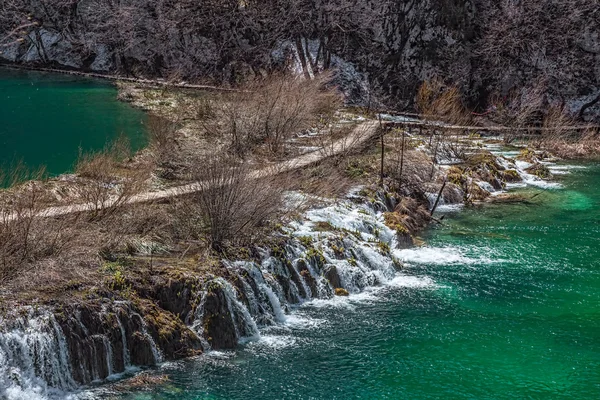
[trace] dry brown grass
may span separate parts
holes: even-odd
[[[326,158],[336,156],[337,161],[347,158],[355,149],[358,144],[364,142],[365,138],[370,134],[370,128],[365,124],[339,124],[329,118],[314,140],[322,156]]]
[[[44,207],[43,199],[45,193],[43,187],[37,183],[44,178],[45,174],[43,169],[35,171],[28,170],[23,164],[17,163],[7,174],[0,172],[0,179],[8,188],[0,191],[0,284],[4,284],[24,273],[33,270],[38,265],[61,256],[65,254],[73,237],[70,223],[65,220],[46,220],[37,215]]]
[[[316,125],[323,116],[332,114],[340,105],[340,99],[333,89],[326,88],[330,78],[326,73],[311,81],[279,74],[275,74],[263,80],[247,84],[239,91],[223,97],[220,101],[209,104],[202,102],[203,127],[207,135],[215,135],[227,139],[229,150],[239,156],[245,156],[258,147],[265,146],[271,154],[277,155],[284,151],[285,143],[293,134]]]
[[[490,103],[497,106],[493,115],[494,121],[503,126],[514,128],[513,131],[504,132],[504,143],[510,144],[526,133],[526,128],[536,126],[540,126],[543,120],[543,114],[545,107],[545,99],[544,94],[546,90],[543,83],[539,83],[533,87],[519,91],[513,91],[510,95],[505,98],[498,95],[491,97]]]
[[[566,137],[560,137],[549,140],[543,140],[536,143],[537,147],[546,150],[559,157],[567,159],[586,158],[592,158],[596,159],[600,157],[600,135],[597,129],[590,128],[573,135],[573,131]]]
[[[463,103],[463,97],[460,91],[457,87],[444,85],[439,79],[433,79],[430,81],[426,81],[422,83],[417,93],[415,101],[417,109],[426,119],[441,121],[456,125],[469,125],[472,119],[471,114],[467,108]]]
[[[125,204],[134,196],[142,192],[146,185],[146,181],[150,176],[152,166],[139,164],[131,168],[126,168],[124,162],[131,154],[128,141],[121,138],[98,152],[85,154],[80,152],[75,169],[77,175],[87,181],[79,185],[79,197],[91,206],[90,218],[96,219],[105,217],[113,213],[116,209]]]
[[[162,116],[150,114],[146,125],[149,139],[149,147],[156,163],[158,167],[162,167],[173,159],[177,151],[177,144],[175,134],[178,127],[178,124]]]

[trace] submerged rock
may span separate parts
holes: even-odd
[[[328,265],[325,270],[324,275],[334,289],[338,290],[337,289],[342,287],[341,280],[339,274],[335,265]]]

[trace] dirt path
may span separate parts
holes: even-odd
[[[335,142],[325,151],[317,150],[280,163],[268,168],[253,171],[249,174],[252,179],[257,179],[279,174],[308,166],[321,160],[336,155],[341,154],[353,148],[357,148],[378,134],[379,122],[370,120],[358,125],[344,138]],[[126,204],[142,203],[175,197],[197,192],[204,186],[199,181],[188,184],[153,192],[147,192],[136,195],[129,199]],[[110,208],[119,201],[116,197],[99,207],[92,203],[88,203],[66,206],[49,207],[37,213],[37,217],[56,217],[75,213],[95,211],[99,208],[103,209]],[[12,215],[5,218],[0,219],[7,222],[14,220],[16,216]]]

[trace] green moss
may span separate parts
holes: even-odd
[[[473,183],[469,186],[468,195],[469,196],[467,200],[470,202],[475,201],[480,201],[486,199],[490,194],[490,193],[483,189],[478,185],[474,183]]]
[[[307,260],[311,260],[313,261],[320,267],[324,266],[326,262],[326,260],[322,252],[319,250],[315,248],[311,248],[307,251],[306,256]]]
[[[378,241],[378,246],[381,253],[385,255],[389,255],[391,251],[391,249],[388,243],[380,241],[379,243]]]
[[[526,173],[527,172],[536,176],[542,179],[547,179],[552,177],[551,173],[549,169],[545,165],[538,163],[537,163],[532,166],[526,169]]]
[[[344,257],[345,253],[344,248],[340,246],[337,246],[336,243],[330,243],[330,248],[333,250],[336,257],[340,258]]]
[[[535,162],[537,159],[536,153],[532,150],[528,148],[524,148],[526,149],[522,149],[516,159],[529,162]]]
[[[498,164],[496,157],[491,153],[487,151],[480,151],[480,152],[473,154],[469,157],[467,161],[467,165],[474,169],[477,169],[485,167],[494,174],[497,174],[497,171],[505,169]]]
[[[281,260],[285,259],[285,253],[284,249],[278,246],[274,246],[272,247],[271,248],[271,254],[272,256]]]
[[[299,237],[298,239],[303,246],[307,248],[311,248],[313,244],[313,240],[312,237],[308,236],[301,236],[303,237]]]
[[[448,170],[447,175],[447,180],[452,183],[460,187],[466,182],[467,175],[466,175],[464,171],[459,168],[455,166],[453,166]]]
[[[503,175],[503,179],[507,182],[516,182],[521,181],[521,178],[519,174],[516,170],[512,169],[504,171]]]

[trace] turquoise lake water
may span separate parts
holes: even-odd
[[[6,167],[17,161],[22,160],[31,168],[36,168],[44,164],[50,174],[58,174],[70,171],[78,156],[80,146],[85,151],[101,150],[109,142],[123,135],[130,139],[133,150],[140,149],[145,143],[144,122],[146,118],[145,113],[117,100],[117,89],[112,85],[105,81],[63,75],[11,70],[0,68],[0,165]]]
[[[150,391],[132,392],[118,395],[109,388],[104,395],[122,399],[509,399],[594,399],[600,396],[600,166],[588,165],[561,177],[562,190],[517,189],[532,198],[529,204],[488,205],[448,213],[443,226],[432,227],[424,235],[427,246],[398,252],[406,264],[404,274],[389,285],[359,295],[306,304],[289,315],[286,324],[264,329],[260,340],[239,347],[236,351],[208,353],[196,359],[164,365],[157,373],[169,374],[171,381]]]

